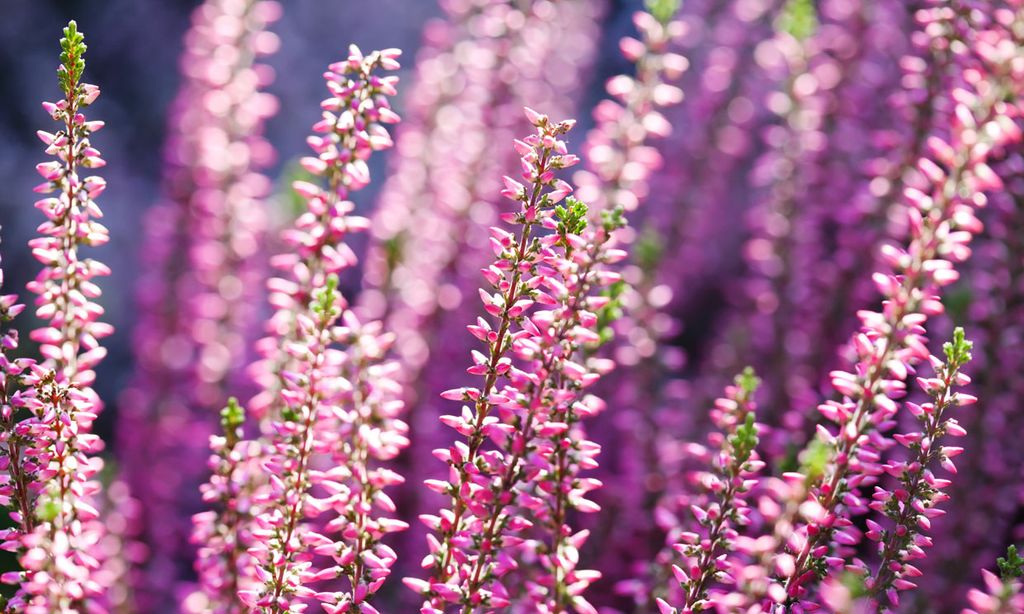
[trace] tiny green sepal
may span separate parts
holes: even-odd
[[[1016,545],[1010,545],[1007,549],[1007,554],[1006,558],[1000,557],[996,560],[1001,579],[1005,582],[1009,582],[1019,578],[1024,577],[1024,558],[1019,557]]]
[[[948,363],[955,368],[958,368],[969,362],[972,358],[971,351],[973,347],[973,343],[966,339],[963,327],[956,327],[953,334],[953,339],[949,342],[944,343],[943,348]]]
[[[680,8],[682,4],[682,0],[646,0],[645,5],[649,13],[659,22],[663,24],[668,24],[673,18]]]

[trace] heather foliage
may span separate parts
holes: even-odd
[[[97,368],[113,340],[100,283],[112,271],[90,255],[113,234],[100,222],[104,159],[91,141],[104,122],[85,118],[100,90],[86,82],[85,39],[72,20],[59,43],[58,101],[42,105],[58,127],[37,133],[51,159],[37,165],[40,221],[28,248],[42,267],[29,284],[37,319],[25,323],[17,294],[0,295],[0,502],[8,512],[0,547],[13,555],[3,574],[5,613],[420,613],[800,612],[1024,612],[1024,576],[1020,428],[1024,428],[1024,154],[1024,3],[927,0],[908,7],[884,0],[647,0],[628,16],[630,32],[608,51],[599,44],[603,17],[614,23],[618,4],[586,0],[442,0],[442,16],[428,24],[407,85],[396,48],[365,52],[354,44],[321,75],[326,92],[284,197],[273,193],[274,148],[263,132],[278,108],[270,55],[289,43],[268,30],[290,8],[271,0],[206,0],[196,9],[184,43],[179,94],[170,108],[159,201],[147,213],[137,287],[133,374],[102,420]],[[586,84],[607,54],[620,66],[592,108]],[[377,203],[366,197],[385,155],[392,155]],[[594,123],[578,144],[575,115],[590,112]]]

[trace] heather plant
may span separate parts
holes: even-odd
[[[192,15],[180,64],[181,83],[169,113],[158,201],[145,215],[130,347],[123,347],[100,302],[119,298],[90,249],[132,238],[98,169],[105,161],[91,142],[103,123],[85,118],[100,90],[83,82],[85,43],[74,20],[65,28],[57,74],[62,99],[43,106],[58,127],[38,135],[52,159],[38,165],[41,220],[27,250],[43,267],[26,286],[34,296],[35,321],[14,294],[0,294],[0,502],[9,513],[0,541],[10,560],[1,573],[5,614],[192,612],[231,614],[423,612],[433,614],[691,612],[1024,612],[1021,490],[1021,243],[1024,2],[928,0],[912,4],[858,0],[648,0],[634,7],[587,0],[443,0],[412,65],[412,87],[399,89],[398,48],[363,53],[355,44],[323,73],[325,99],[286,187],[274,195],[276,137],[303,109],[276,117],[278,102],[302,98],[297,74],[272,69],[296,58],[289,46],[313,9],[333,35],[305,37],[301,55],[336,41],[365,15],[262,0],[204,0]],[[21,274],[18,255],[5,251],[0,286]],[[114,167],[137,168],[116,146],[129,121],[112,136]],[[579,144],[574,119],[589,113],[594,122]],[[106,349],[135,361],[126,378]],[[101,225],[100,197],[120,214]],[[118,401],[104,413],[101,393]]]
[[[197,514],[195,538],[201,544],[207,536],[217,535],[218,548],[203,548],[196,566],[203,571],[204,590],[216,609],[246,608],[266,612],[302,611],[302,600],[315,597],[331,612],[371,607],[365,603],[386,577],[395,554],[379,541],[384,534],[404,528],[403,523],[370,514],[375,506],[386,514],[392,507],[382,489],[401,480],[394,472],[368,467],[370,456],[387,459],[406,444],[404,422],[394,419],[401,406],[394,403],[389,367],[381,362],[389,342],[377,325],[362,326],[349,311],[338,289],[338,274],[356,262],[345,240],[348,234],[367,228],[366,219],[353,215],[349,194],[366,186],[370,179],[367,161],[371,153],[392,145],[385,125],[399,121],[387,99],[396,93],[397,77],[376,74],[397,69],[399,50],[390,49],[365,55],[353,45],[346,60],[332,64],[324,75],[331,96],[322,102],[323,115],[307,142],[316,155],[302,158],[303,169],[325,180],[323,185],[297,180],[293,187],[308,206],[282,238],[296,250],[272,261],[284,274],[267,282],[275,312],[260,346],[264,358],[254,365],[262,390],[250,401],[246,412],[259,422],[260,437],[252,443],[214,438],[212,465],[221,469],[205,490],[210,501],[222,500],[221,511]],[[312,584],[345,576],[351,584],[346,591],[314,592]],[[227,436],[240,425],[240,409],[229,404]],[[327,514],[338,518],[319,528],[306,523],[306,519]],[[313,565],[314,555],[329,556],[335,563],[322,568]],[[238,593],[226,595],[221,583],[226,574]],[[322,470],[317,464],[322,455],[334,461]],[[328,491],[326,498],[313,492],[313,487]]]
[[[733,385],[726,389],[726,395],[717,401],[712,412],[712,419],[720,430],[709,436],[709,442],[713,447],[707,454],[711,471],[702,472],[696,479],[708,490],[708,500],[704,506],[693,504],[691,510],[704,534],[693,532],[682,533],[673,549],[686,558],[685,566],[673,565],[673,575],[679,583],[682,594],[672,600],[678,602],[679,608],[672,605],[669,600],[658,598],[660,612],[674,614],[680,611],[698,611],[714,605],[731,606],[738,605],[712,596],[709,590],[730,566],[726,554],[736,549],[733,543],[740,527],[749,523],[747,495],[755,483],[757,474],[764,466],[755,453],[758,442],[754,396],[759,385],[759,379],[750,368],[736,377]]]
[[[525,112],[536,132],[514,146],[522,157],[522,175],[525,185],[506,175],[503,196],[519,204],[519,210],[503,214],[503,219],[518,226],[516,234],[497,227],[491,229],[491,246],[497,260],[482,273],[493,290],[480,289],[480,297],[493,323],[482,318],[468,330],[486,345],[487,354],[474,350],[470,374],[483,378],[481,386],[452,389],[442,395],[449,400],[466,402],[460,415],[445,416],[440,420],[467,440],[434,453],[450,466],[450,481],[430,481],[429,487],[451,498],[451,508],[422,519],[435,535],[430,536],[431,555],[426,561],[430,579],[409,578],[405,583],[428,599],[423,604],[430,611],[441,611],[445,602],[457,603],[470,612],[474,606],[499,607],[510,605],[509,592],[500,580],[514,565],[514,554],[496,546],[532,525],[529,520],[507,512],[516,497],[514,486],[522,479],[524,456],[534,452],[534,430],[554,421],[547,396],[560,403],[567,399],[544,385],[554,364],[540,351],[545,325],[529,318],[529,311],[539,301],[550,304],[557,301],[547,293],[566,287],[556,277],[554,261],[558,256],[548,243],[530,235],[536,230],[557,226],[553,207],[573,191],[570,185],[556,177],[556,172],[579,162],[560,138],[574,126],[572,121],[556,122],[528,108]],[[521,353],[534,360],[533,369],[514,366],[512,353]],[[515,384],[536,386],[522,404]],[[569,362],[575,380],[586,376],[584,366]],[[502,447],[496,450],[481,449],[488,440],[495,440]],[[564,236],[578,236],[563,225]],[[552,318],[547,319],[547,329],[556,324]],[[552,344],[561,350],[561,338]],[[560,241],[560,233],[548,236]]]
[[[959,370],[971,359],[972,342],[965,340],[963,328],[956,328],[951,342],[944,344],[945,361],[933,356],[929,359],[936,374],[931,378],[918,378],[918,385],[930,396],[930,401],[919,405],[907,401],[904,406],[920,423],[920,430],[894,435],[893,440],[909,450],[908,458],[891,461],[882,467],[885,472],[898,480],[898,486],[888,489],[876,486],[869,508],[885,515],[893,525],[887,529],[869,519],[866,536],[879,544],[880,558],[875,570],[868,572],[865,586],[871,597],[881,604],[895,607],[899,604],[898,591],[916,588],[912,580],[922,573],[910,563],[925,556],[924,549],[933,542],[924,532],[930,528],[930,520],[945,513],[938,506],[949,497],[943,492],[950,480],[938,478],[931,472],[936,461],[950,474],[956,474],[956,467],[951,459],[962,452],[962,448],[937,444],[946,436],[963,436],[967,434],[956,420],[945,415],[957,407],[974,403],[976,399],[970,395],[954,391],[955,387],[966,385],[971,380]]]
[[[1004,182],[1005,192],[993,194],[981,218],[985,224],[985,232],[978,237],[974,255],[964,276],[951,291],[950,318],[973,323],[972,334],[977,350],[973,352],[971,393],[986,400],[981,410],[959,417],[968,435],[957,444],[965,449],[957,462],[959,474],[971,476],[968,480],[958,479],[950,486],[945,516],[935,519],[933,526],[937,533],[953,532],[958,535],[957,544],[937,539],[922,567],[920,598],[926,599],[940,591],[946,595],[955,590],[959,599],[978,583],[978,577],[961,577],[954,569],[967,565],[976,569],[984,568],[1003,550],[1008,539],[1017,539],[1014,529],[1015,490],[1008,485],[1020,483],[1015,469],[1019,464],[1019,452],[1007,441],[1019,424],[1016,409],[1019,337],[1018,260],[1013,255],[1017,250],[1020,183],[1020,160],[1016,153],[1008,152],[1008,156],[993,166]]]
[[[100,95],[98,87],[83,82],[86,46],[74,20],[64,30],[57,76],[63,99],[43,104],[44,109],[59,126],[56,132],[37,132],[54,160],[38,164],[36,169],[45,181],[34,190],[48,196],[34,203],[46,218],[38,228],[39,237],[29,242],[33,255],[44,267],[28,287],[36,296],[36,315],[44,325],[32,331],[31,338],[39,344],[39,360],[9,359],[7,353],[17,349],[17,337],[9,332],[5,338],[4,464],[11,492],[4,499],[14,504],[11,515],[15,527],[5,532],[4,548],[16,552],[23,571],[4,573],[4,581],[19,587],[6,606],[16,611],[61,611],[101,607],[104,587],[100,567],[103,556],[99,545],[105,530],[96,510],[102,441],[90,431],[102,404],[92,386],[95,376],[94,368],[107,352],[97,341],[113,332],[110,325],[97,321],[105,311],[96,301],[102,291],[93,279],[110,273],[106,266],[82,254],[81,249],[103,245],[108,239],[107,229],[96,220],[103,215],[95,200],[106,188],[103,178],[85,174],[106,164],[92,144],[89,136],[104,126],[103,121],[87,121],[83,111]],[[21,310],[11,295],[3,300],[4,319],[9,320]]]

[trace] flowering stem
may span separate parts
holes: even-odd
[[[313,426],[320,408],[320,375],[330,338],[329,330],[339,312],[336,302],[337,277],[332,275],[327,281],[327,285],[312,297],[319,303],[314,308],[317,318],[314,329],[306,333],[305,338],[312,345],[309,360],[310,369],[304,397],[298,405],[304,416],[298,433],[291,436],[291,442],[297,455],[296,464],[292,477],[291,492],[286,491],[283,499],[290,502],[285,517],[283,527],[284,538],[277,541],[282,552],[276,553],[271,550],[271,559],[275,566],[270,595],[270,612],[278,614],[282,611],[280,599],[286,587],[285,576],[291,569],[296,551],[290,546],[294,532],[303,514],[302,506],[308,489],[308,477],[307,466],[312,448]]]
[[[892,588],[905,589],[914,586],[902,576],[914,573],[906,564],[907,560],[921,556],[919,548],[909,548],[920,532],[917,526],[930,527],[930,510],[947,497],[940,491],[949,481],[934,479],[928,466],[941,457],[944,468],[955,473],[955,467],[949,459],[960,452],[960,448],[941,447],[936,444],[947,434],[960,435],[966,434],[954,420],[943,420],[944,413],[952,407],[974,403],[975,397],[955,392],[955,387],[969,383],[969,379],[959,371],[971,358],[972,343],[966,340],[963,329],[958,327],[954,330],[953,341],[943,345],[946,359],[944,363],[933,357],[936,375],[933,379],[919,379],[920,385],[932,396],[932,402],[921,406],[908,404],[908,408],[924,423],[924,433],[908,433],[895,439],[910,448],[912,456],[910,461],[902,465],[902,491],[894,494],[883,491],[876,493],[874,507],[880,507],[895,523],[893,531],[879,533],[876,526],[869,524],[869,536],[877,538],[884,542],[881,559],[873,579],[868,584],[871,596],[878,601],[885,597],[892,607],[898,606],[898,600]]]
[[[751,369],[747,369],[743,374],[736,377],[734,385],[728,391],[724,406],[729,407],[728,420],[723,420],[727,427],[722,452],[716,462],[721,463],[723,458],[727,458],[726,465],[717,465],[721,480],[726,483],[725,490],[717,497],[719,507],[717,513],[711,517],[708,531],[707,546],[700,549],[696,564],[700,574],[691,579],[684,606],[684,611],[697,608],[697,602],[705,599],[708,586],[720,575],[716,563],[720,554],[727,551],[728,544],[724,539],[724,534],[738,513],[737,498],[750,489],[744,478],[745,474],[749,475],[760,462],[755,459],[754,450],[758,442],[754,420],[754,395],[759,384]]]
[[[527,250],[534,221],[527,219],[522,228],[512,265],[513,273],[508,287],[503,296],[504,304],[499,319],[499,326],[495,340],[489,344],[490,359],[484,384],[475,405],[476,421],[468,444],[469,448],[468,457],[460,467],[460,479],[462,483],[468,482],[470,478],[465,467],[474,462],[476,455],[484,441],[483,424],[490,411],[491,405],[488,400],[498,379],[498,365],[511,346],[506,340],[513,319],[510,315],[510,311],[520,297],[521,264],[526,261]],[[443,577],[450,562],[453,550],[450,544],[452,537],[461,529],[460,524],[462,516],[466,510],[466,505],[461,497],[456,497],[453,510],[454,516],[451,527],[444,535],[444,541],[447,546],[443,559],[435,565],[434,572],[436,577]],[[537,159],[534,179],[527,209],[536,210],[540,203],[540,199],[545,183],[541,177],[550,171],[547,166],[548,155],[545,151]],[[479,584],[480,556],[476,572],[473,575],[472,585]],[[490,526],[493,526],[497,519],[496,513]]]
[[[498,493],[512,493],[523,475],[521,462],[531,448],[528,443],[535,437],[534,428],[541,401],[550,390],[561,388],[559,373],[553,369],[559,356],[554,352],[547,352],[538,371],[552,374],[535,387],[528,406],[530,410],[517,433],[509,438],[511,458],[501,479],[495,488]],[[570,317],[562,320],[553,338],[552,346],[560,346],[568,339],[570,330],[579,324],[579,315],[591,287],[589,283],[580,283],[569,300]],[[482,538],[483,543],[492,543],[497,536],[498,523],[508,506],[496,497],[485,522],[486,529]],[[598,261],[597,257],[609,237],[606,233],[600,241],[591,243],[584,268],[578,277],[583,280],[588,279],[591,270]],[[564,493],[559,490],[555,497],[557,509],[556,515],[558,520],[553,522],[555,533],[552,552],[556,552],[561,538],[559,532],[564,520],[563,505]],[[467,590],[471,595],[482,586],[482,573],[488,561],[483,557],[478,557]],[[555,595],[556,603],[560,606],[563,592],[556,585]],[[564,464],[559,463],[558,484],[565,471]],[[564,450],[559,449],[559,459],[564,460]],[[463,611],[467,614],[472,610],[468,603]],[[516,445],[517,436],[521,437],[522,445]]]
[[[948,239],[945,233],[960,202],[958,195],[967,171],[978,162],[975,152],[978,145],[959,147],[947,161],[950,167],[933,192],[934,203],[923,200],[930,197],[923,195],[914,199],[921,210],[911,208],[913,226],[916,230],[908,253],[903,256],[902,273],[899,277],[882,278],[888,300],[884,311],[882,329],[885,333],[871,344],[870,362],[862,374],[851,381],[843,381],[844,392],[856,398],[855,407],[848,419],[843,422],[833,456],[834,467],[827,481],[821,486],[819,503],[825,514],[832,514],[846,490],[844,486],[852,458],[856,455],[861,439],[871,424],[877,399],[885,395],[879,385],[890,373],[890,362],[913,334],[912,313],[926,319],[926,315],[921,313],[923,302],[932,300],[926,291],[928,283],[936,283],[935,270],[932,265]],[[801,584],[808,579],[813,550],[828,543],[836,528],[830,524],[810,531],[784,584],[791,604],[796,598],[796,593]],[[989,121],[1006,92],[994,82],[982,95],[975,109],[960,108],[972,115],[980,125]],[[846,374],[833,374],[833,383],[846,379]],[[952,280],[947,277],[940,286]]]

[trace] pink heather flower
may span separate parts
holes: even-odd
[[[244,579],[254,576],[252,561],[244,554],[248,533],[243,521],[248,517],[255,488],[263,479],[262,458],[259,442],[244,440],[242,428],[245,419],[244,410],[233,396],[221,413],[222,435],[210,436],[211,453],[208,463],[211,474],[209,481],[201,486],[202,500],[216,509],[196,514],[193,518],[194,526],[191,539],[198,547],[195,567],[200,580],[200,590],[188,596],[182,605],[186,612],[212,612],[220,614],[230,614],[242,611],[236,594],[243,588]]]
[[[104,310],[94,301],[101,293],[93,278],[110,273],[104,265],[79,255],[80,248],[105,244],[108,231],[94,219],[103,216],[95,200],[106,185],[100,177],[80,176],[80,170],[104,166],[98,151],[91,147],[89,135],[102,127],[102,122],[87,121],[81,111],[97,98],[98,87],[80,82],[84,66],[85,44],[74,20],[64,30],[58,78],[65,98],[56,103],[44,103],[45,110],[64,126],[56,133],[38,132],[54,160],[36,166],[46,181],[35,189],[42,194],[58,193],[35,203],[48,219],[39,226],[40,237],[30,241],[34,256],[45,266],[28,288],[38,295],[36,315],[47,324],[31,333],[45,361],[27,371],[28,363],[7,363],[6,377],[20,377],[24,391],[13,391],[5,405],[7,468],[15,482],[13,496],[21,509],[13,514],[18,527],[6,537],[5,548],[18,551],[24,572],[8,575],[4,580],[21,584],[10,606],[24,612],[65,611],[73,607],[99,607],[96,599],[102,592],[98,543],[105,532],[94,503],[100,484],[93,479],[103,464],[96,456],[103,444],[90,430],[101,403],[91,386],[96,376],[93,369],[106,353],[97,340],[112,333],[111,327],[98,321]],[[9,410],[19,407],[27,409],[30,417],[14,424]],[[6,316],[18,312],[12,296],[0,299]],[[9,438],[12,432],[25,443],[18,447]],[[13,349],[16,338],[6,337],[6,350]],[[10,539],[20,537],[20,548]]]
[[[1024,611],[1024,595],[1021,578],[1024,573],[1020,566],[1020,559],[1015,559],[1016,549],[1011,546],[1009,554],[1011,561],[1000,558],[998,562],[1002,571],[999,576],[988,570],[981,570],[986,590],[972,589],[968,592],[967,597],[970,607],[962,610],[962,614],[1003,614]]]
[[[141,262],[142,278],[137,298],[139,317],[133,336],[136,364],[134,379],[121,396],[117,449],[123,473],[144,514],[140,544],[149,554],[134,574],[133,597],[139,610],[170,609],[183,579],[181,562],[193,559],[188,516],[200,507],[194,486],[205,478],[205,445],[216,424],[216,413],[230,394],[252,393],[242,380],[247,351],[255,336],[265,265],[262,253],[266,221],[262,202],[271,183],[260,171],[274,161],[274,149],[261,137],[265,122],[277,109],[276,99],[263,91],[273,74],[258,58],[276,50],[278,38],[265,28],[280,15],[280,5],[270,0],[206,0],[193,12],[180,63],[183,83],[172,106],[163,176],[162,199],[146,214]]]
[[[814,583],[813,565],[837,566],[861,535],[848,516],[866,511],[867,505],[857,494],[858,487],[874,484],[883,470],[879,455],[892,444],[881,433],[893,426],[899,397],[905,394],[904,380],[917,364],[929,357],[923,333],[926,320],[944,310],[938,292],[957,278],[955,265],[970,256],[969,241],[981,229],[973,208],[985,204],[984,191],[999,187],[1001,182],[984,160],[994,146],[1019,140],[1020,133],[1012,118],[1019,112],[1004,101],[1010,86],[1022,83],[1018,75],[1002,76],[1011,65],[1015,47],[997,44],[1006,33],[995,29],[978,33],[978,65],[969,64],[963,73],[966,87],[953,91],[954,115],[949,138],[931,137],[928,142],[931,158],[922,158],[916,166],[926,185],[905,189],[908,243],[905,247],[883,246],[882,257],[891,272],[874,274],[873,281],[885,300],[881,311],[859,311],[862,328],[850,342],[858,358],[850,370],[832,371],[831,384],[844,400],[824,402],[818,410],[836,429],[818,428],[819,440],[829,448],[829,459],[820,477],[809,480],[808,498],[800,507],[800,518],[785,538],[796,561],[783,574],[788,602],[809,600]]]
[[[441,396],[466,403],[460,415],[445,416],[440,420],[466,439],[433,453],[450,467],[449,481],[428,480],[427,487],[451,498],[451,508],[420,518],[433,533],[428,538],[431,554],[424,562],[429,579],[405,578],[405,584],[425,597],[423,612],[441,612],[449,602],[468,609],[509,607],[514,597],[501,579],[517,566],[518,548],[536,519],[542,538],[532,544],[542,559],[540,576],[527,583],[526,607],[564,609],[568,604],[585,612],[593,609],[579,594],[598,574],[574,569],[585,533],[573,536],[563,520],[569,507],[588,512],[597,508],[583,496],[598,485],[595,481],[569,477],[595,466],[596,446],[583,439],[576,421],[598,410],[597,400],[582,398],[582,390],[608,368],[604,361],[583,361],[576,354],[583,344],[597,341],[595,311],[608,301],[587,293],[619,278],[597,267],[625,255],[609,248],[611,226],[583,235],[587,208],[571,198],[564,207],[553,208],[569,191],[553,172],[566,166],[567,147],[560,137],[570,130],[574,122],[554,122],[529,108],[525,113],[537,131],[520,142],[524,184],[507,177],[505,196],[519,204],[519,211],[502,214],[503,221],[521,226],[518,234],[492,227],[490,243],[497,260],[483,272],[491,290],[479,290],[489,319],[481,318],[467,329],[487,347],[487,353],[473,351],[473,365],[466,372],[482,378],[482,386],[451,389]],[[531,234],[543,228],[554,231],[538,239]]]
[[[24,571],[6,579],[21,582],[19,591],[9,605],[19,611],[38,613],[72,610],[82,603],[96,604],[104,590],[99,574],[98,543],[106,531],[91,500],[98,494],[101,485],[94,479],[103,462],[93,456],[103,448],[99,437],[88,432],[97,414],[89,396],[63,382],[59,374],[40,366],[33,366],[31,374],[25,377],[25,384],[35,388],[35,394],[26,405],[32,417],[19,424],[20,434],[33,443],[24,452],[26,460],[38,468],[37,476],[43,487],[34,503],[35,527],[23,537],[19,559]]]
[[[356,256],[343,241],[348,233],[366,230],[370,224],[367,219],[350,214],[355,206],[347,199],[349,193],[365,186],[369,180],[368,159],[373,152],[389,148],[393,144],[386,126],[399,120],[390,107],[388,98],[396,94],[397,76],[375,76],[374,70],[398,56],[398,50],[385,50],[364,56],[354,45],[348,60],[332,64],[324,76],[331,96],[322,102],[323,117],[314,127],[314,134],[306,140],[316,155],[304,158],[308,167],[320,166],[321,171],[312,174],[327,178],[326,187],[305,181],[294,181],[293,188],[307,204],[307,210],[300,215],[293,228],[284,231],[282,238],[295,252],[278,255],[272,263],[275,268],[289,272],[289,276],[270,279],[268,283],[271,304],[275,311],[269,323],[269,336],[260,341],[259,350],[264,358],[253,366],[254,376],[263,389],[249,404],[250,411],[261,420],[277,420],[285,401],[279,393],[286,385],[282,374],[291,362],[287,349],[297,338],[297,315],[308,311],[311,302],[310,289],[325,286],[327,275],[339,272],[355,264]]]
[[[309,313],[298,314],[296,336],[301,341],[285,349],[293,361],[291,367],[282,373],[285,384],[280,394],[284,402],[280,417],[272,421],[271,447],[262,463],[271,484],[255,494],[254,503],[258,511],[253,520],[253,543],[247,552],[256,560],[258,578],[263,584],[254,590],[241,590],[238,595],[245,605],[259,612],[282,612],[301,611],[300,599],[311,596],[309,585],[321,578],[312,562],[313,548],[332,541],[315,533],[302,522],[307,515],[318,513],[328,507],[328,501],[314,498],[310,491],[313,484],[313,454],[327,452],[332,415],[341,409],[341,388],[346,382],[336,377],[342,353],[329,347],[333,339],[332,327],[344,307],[343,300],[337,289],[337,277],[331,273],[324,286],[314,288]]]
[[[913,579],[922,575],[912,561],[924,558],[924,549],[931,545],[931,540],[926,534],[932,519],[945,514],[938,506],[949,497],[943,492],[950,480],[937,478],[931,471],[936,461],[950,473],[957,473],[952,458],[961,452],[961,448],[938,444],[945,435],[960,436],[965,434],[955,419],[945,415],[951,408],[976,402],[973,396],[953,391],[955,387],[968,385],[970,379],[959,370],[970,360],[971,342],[965,340],[963,328],[956,328],[953,341],[944,344],[945,362],[934,356],[929,358],[936,373],[934,378],[918,378],[918,384],[932,400],[920,405],[906,402],[906,408],[921,425],[921,430],[895,435],[895,441],[909,450],[909,459],[892,460],[882,466],[883,471],[898,480],[898,485],[891,490],[876,485],[869,507],[887,517],[895,525],[887,529],[872,520],[867,520],[867,538],[877,542],[881,558],[874,572],[865,583],[878,604],[894,607],[899,605],[898,591],[916,588]]]
[[[0,484],[0,497],[12,510],[10,514],[13,526],[0,532],[2,539],[0,548],[17,553],[21,547],[21,538],[33,531],[35,524],[34,503],[42,487],[37,477],[38,466],[24,457],[25,445],[21,438],[27,425],[15,416],[29,404],[36,391],[24,381],[34,363],[32,359],[12,357],[18,351],[19,337],[16,330],[8,328],[15,317],[24,309],[24,305],[17,303],[18,296],[12,295],[0,295],[0,322],[4,327],[0,341],[0,465],[4,478]],[[0,268],[0,289],[3,284],[3,270]]]
[[[400,387],[396,380],[399,362],[386,360],[395,336],[383,333],[380,321],[362,324],[351,311],[345,311],[337,336],[346,350],[340,373],[349,384],[343,394],[341,411],[336,412],[335,422],[325,436],[330,449],[329,470],[312,473],[311,480],[331,494],[326,502],[330,507],[324,529],[325,535],[343,535],[346,539],[336,540],[317,535],[316,554],[331,556],[337,564],[333,576],[345,576],[350,590],[321,592],[316,595],[325,611],[339,614],[356,610],[369,614],[377,612],[368,601],[384,583],[398,555],[381,541],[387,534],[408,529],[407,523],[390,517],[397,509],[384,489],[403,483],[404,478],[384,465],[408,446],[407,426],[400,418],[404,411]]]
[[[715,606],[729,607],[731,596],[711,590],[718,581],[725,581],[725,571],[732,566],[738,529],[749,524],[749,506],[746,499],[764,465],[755,451],[758,442],[754,397],[759,381],[748,368],[726,391],[725,397],[718,399],[711,413],[712,420],[720,430],[709,435],[709,442],[716,451],[711,458],[711,471],[698,473],[695,480],[707,489],[706,501],[701,505],[695,504],[690,508],[695,522],[691,529],[684,526],[678,543],[672,546],[686,560],[683,566],[673,565],[673,575],[680,585],[683,593],[675,606],[664,598],[656,600],[661,614],[673,614],[708,609]]]
[[[97,168],[104,164],[99,152],[91,146],[89,135],[102,127],[102,122],[87,122],[81,111],[94,96],[95,86],[79,82],[83,65],[84,42],[74,23],[70,22],[61,43],[65,51],[59,73],[66,98],[52,105],[51,115],[64,126],[55,134],[39,133],[47,147],[46,151],[58,159],[36,167],[47,181],[35,189],[42,194],[57,193],[34,204],[47,218],[38,230],[42,236],[29,242],[33,255],[45,266],[28,288],[36,294],[36,315],[49,324],[33,331],[30,338],[39,343],[46,367],[55,369],[60,384],[78,388],[83,396],[98,409],[100,401],[90,387],[96,377],[93,368],[107,353],[97,340],[112,333],[112,327],[98,321],[104,309],[94,300],[100,296],[100,290],[93,279],[110,273],[106,266],[90,258],[82,258],[79,253],[80,248],[102,246],[109,239],[107,229],[95,219],[103,216],[95,200],[105,189],[105,181],[99,177],[78,175],[82,169]]]
[[[395,70],[400,51],[391,49],[366,54],[352,45],[348,59],[331,65],[324,78],[332,96],[322,102],[323,116],[308,141],[316,156],[303,160],[308,170],[326,179],[326,186],[300,180],[293,185],[308,207],[282,238],[295,252],[277,257],[274,264],[287,273],[268,282],[275,313],[269,323],[269,336],[259,343],[265,359],[253,366],[263,390],[249,404],[248,413],[260,419],[262,435],[257,443],[213,439],[215,476],[205,490],[206,499],[222,502],[222,515],[198,514],[195,540],[216,536],[201,552],[197,568],[209,576],[203,583],[221,592],[224,569],[235,569],[238,598],[248,610],[277,613],[303,610],[310,599],[320,599],[328,611],[374,611],[367,601],[382,583],[396,557],[380,540],[385,534],[404,528],[404,523],[386,518],[395,508],[382,489],[402,481],[399,476],[370,462],[391,459],[407,442],[391,364],[382,361],[391,341],[378,324],[361,325],[352,315],[338,289],[338,273],[355,264],[355,257],[345,242],[348,233],[366,229],[367,220],[351,215],[354,206],[346,196],[369,183],[368,157],[392,144],[385,125],[398,121],[387,100],[395,94],[396,77],[376,75],[378,69]],[[316,592],[315,584],[348,576],[350,589],[342,592]],[[329,556],[335,564],[323,569],[313,564],[316,556]],[[333,517],[322,527],[311,524],[308,519],[326,514]],[[328,459],[333,469],[318,470],[320,460]]]
[[[578,612],[597,612],[582,593],[602,575],[598,570],[579,569],[580,551],[590,531],[576,531],[569,522],[569,513],[595,513],[601,509],[588,495],[603,484],[582,474],[596,469],[600,445],[588,440],[582,422],[603,410],[604,402],[586,391],[614,366],[611,360],[588,357],[602,339],[597,331],[599,312],[608,315],[609,297],[601,292],[622,278],[610,269],[627,254],[615,246],[615,232],[625,224],[618,211],[605,216],[601,224],[584,225],[588,212],[581,202],[571,198],[566,207],[555,209],[556,232],[541,241],[555,249],[546,262],[556,273],[544,281],[548,297],[538,296],[540,305],[554,303],[529,315],[523,324],[535,328],[534,335],[513,341],[513,352],[523,363],[512,367],[509,385],[503,391],[517,411],[509,411],[509,404],[498,408],[503,423],[522,425],[504,445],[506,457],[524,456],[526,480],[518,490],[514,473],[501,484],[507,490],[517,489],[518,514],[534,520],[533,538],[523,544],[527,560],[537,560],[536,568],[522,571],[527,576],[516,607],[539,612],[560,612],[570,608]],[[508,466],[518,467],[515,460]]]

